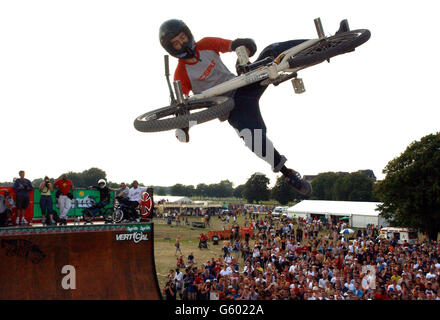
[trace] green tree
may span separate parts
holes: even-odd
[[[233,194],[233,196],[237,198],[243,198],[243,193],[245,185],[243,184],[238,186],[234,189]]]
[[[321,200],[333,200],[333,192],[334,186],[336,182],[340,177],[343,173],[328,172],[324,172],[326,173],[321,173],[316,176],[311,183],[312,185],[313,192],[310,199]]]
[[[203,197],[207,197],[208,193],[208,185],[204,183],[199,183],[196,188],[196,192],[197,196]]]
[[[159,187],[155,188],[155,193],[156,195],[165,196],[166,194],[166,189],[163,187]]]
[[[280,176],[279,178],[278,176],[275,186],[272,188],[271,193],[271,198],[278,201],[281,205],[287,205],[289,201],[291,201],[295,200],[297,196],[297,192],[287,183],[286,182],[284,176]]]
[[[379,208],[384,217],[391,221],[392,225],[404,227],[412,227],[426,232],[430,240],[437,240],[438,233],[440,228],[440,132],[425,136],[419,141],[415,141],[409,145],[403,153],[398,157],[390,161],[384,169],[385,178],[376,185],[375,189],[375,193],[382,203]]]
[[[347,201],[373,201],[373,180],[364,173],[358,172],[354,172],[339,177],[334,184],[333,195],[334,200]]]
[[[230,197],[233,195],[233,184],[231,181],[227,180],[222,180],[217,186],[218,192],[218,196],[223,198]]]
[[[192,185],[187,185],[189,186],[184,186],[184,191],[183,196],[190,197],[194,196],[196,194],[196,190],[194,186]]]
[[[179,183],[172,186],[170,191],[172,196],[183,196],[185,192],[185,186],[183,184],[179,184]]]
[[[364,170],[359,170],[358,172],[366,174],[367,176],[375,182],[377,180],[375,175],[373,171],[371,169],[368,169]]]
[[[250,204],[256,202],[269,200],[270,192],[268,188],[270,181],[264,174],[254,173],[248,180],[245,184],[244,190],[243,191],[243,195]]]
[[[112,182],[113,181],[108,181],[107,184],[108,187],[118,189],[120,188],[120,183]]]
[[[78,187],[85,188],[91,186],[97,185],[97,181],[102,178],[102,179],[106,179],[106,172],[101,169],[93,167],[80,173],[73,172],[71,171],[66,173],[68,179],[70,179],[76,188]]]
[[[43,178],[39,178],[32,180],[32,185],[36,188],[38,188],[41,183],[43,180]]]

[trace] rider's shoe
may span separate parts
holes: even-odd
[[[339,31],[336,31],[335,35],[336,35],[350,31],[350,30],[347,19],[345,19],[340,22],[340,26],[338,30]]]
[[[290,185],[298,192],[305,196],[310,196],[312,192],[312,188],[310,183],[303,179],[300,174],[292,169],[288,169],[288,174],[284,175],[286,182]]]
[[[176,129],[175,134],[176,137],[180,142],[187,143],[189,142],[189,129],[187,126],[186,128],[178,129]]]

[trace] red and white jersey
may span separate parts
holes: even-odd
[[[201,92],[214,86],[229,80],[236,76],[228,70],[221,60],[219,54],[219,53],[231,52],[230,48],[231,40],[227,40],[219,38],[208,37],[202,39],[196,43],[196,55],[201,60],[194,63],[189,63],[181,59],[180,58],[174,76],[174,80],[180,80],[181,82],[183,93],[188,95],[191,90],[195,94],[201,93]]]

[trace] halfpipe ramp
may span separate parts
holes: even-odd
[[[151,300],[162,299],[156,275],[154,256],[153,223],[135,223],[120,225],[71,225],[58,227],[0,228],[0,300],[9,299],[88,299],[142,299]]]

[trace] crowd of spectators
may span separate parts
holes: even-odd
[[[341,230],[348,225],[342,221],[335,223],[313,219],[286,219],[276,220],[269,216],[264,219],[250,220],[254,228],[253,237],[224,240],[221,255],[197,264],[193,252],[185,262],[182,256],[177,259],[177,268],[170,271],[168,281],[163,292],[167,299],[200,300],[440,300],[440,242],[418,241],[414,244],[378,238],[378,228],[370,225],[366,228],[348,236],[339,234]]]

